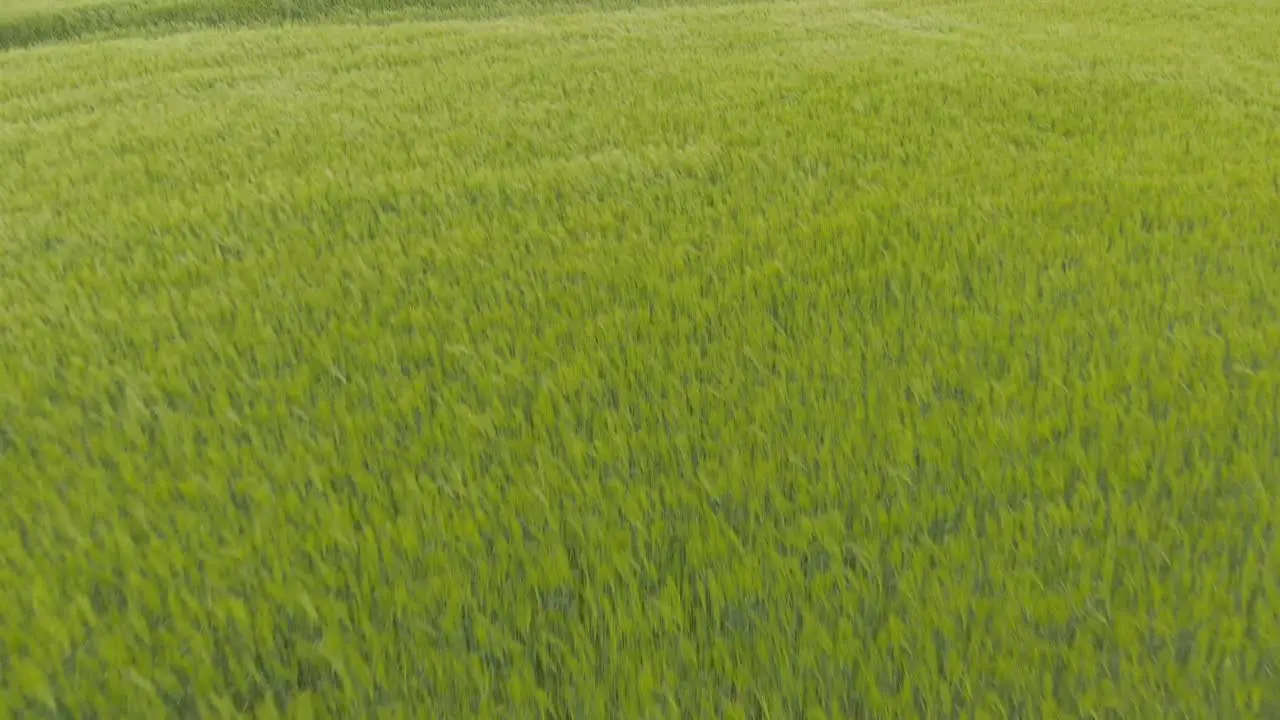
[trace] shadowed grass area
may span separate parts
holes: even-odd
[[[709,6],[734,4],[740,0],[698,0],[692,3],[681,0],[139,0],[121,2],[108,0],[72,0],[62,3],[33,0],[0,0],[0,18],[0,50],[81,39],[140,35],[160,35],[201,29],[247,27],[291,23],[356,21],[382,23],[410,20],[474,19],[590,11],[605,11],[644,7],[654,8],[695,4]]]
[[[0,54],[0,597],[0,717],[646,718],[1280,717],[1280,153],[1280,16],[1254,2],[991,2],[808,2],[444,22],[222,30],[24,49]]]

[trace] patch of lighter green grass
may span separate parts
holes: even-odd
[[[218,31],[0,53],[0,561],[0,714],[501,717],[1274,716],[1280,713],[1280,498],[1280,138],[1275,12],[1251,2],[813,3],[442,23]]]

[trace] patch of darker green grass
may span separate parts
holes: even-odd
[[[673,0],[181,0],[169,2],[142,1],[111,2],[60,9],[55,11],[27,13],[0,19],[0,51],[60,42],[69,42],[94,37],[116,37],[132,35],[162,35],[180,31],[234,27],[250,27],[345,20],[377,21],[406,20],[480,19],[559,12],[626,10],[630,8],[684,5],[729,5],[746,0],[698,0],[692,3]]]

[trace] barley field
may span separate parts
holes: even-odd
[[[1270,0],[798,0],[787,2],[424,0],[0,0],[0,718],[1027,718],[1280,718],[1280,9]]]

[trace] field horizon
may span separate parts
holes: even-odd
[[[791,2],[326,2],[0,1],[0,493],[0,717],[438,717],[649,718],[1278,717],[1280,712],[1280,51],[1280,15],[1258,0],[981,2],[800,0]]]

